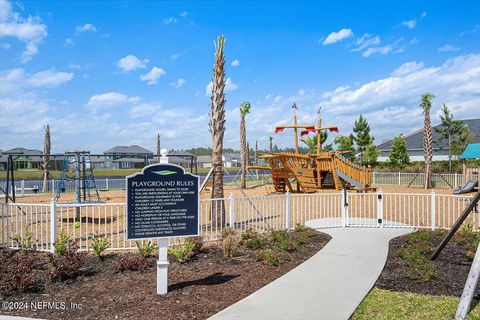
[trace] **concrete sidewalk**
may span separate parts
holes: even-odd
[[[412,228],[397,229],[361,228],[340,228],[338,229],[323,229],[322,231],[332,236],[331,240],[323,249],[301,265],[242,300],[232,305],[210,318],[211,320],[238,319],[252,320],[256,319],[289,320],[312,319],[345,320],[349,318],[373,286],[384,267],[388,252],[388,242],[392,238],[412,232]]]

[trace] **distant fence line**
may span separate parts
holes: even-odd
[[[350,193],[345,190],[339,192],[307,194],[292,194],[288,193],[279,195],[240,197],[231,196],[221,199],[201,199],[200,204],[200,215],[199,219],[200,235],[207,241],[220,239],[223,228],[229,226],[241,232],[250,229],[258,232],[293,229],[297,225],[305,225],[317,228],[351,227],[390,228],[413,227],[417,228],[440,229],[450,228],[473,198],[469,196],[457,196],[432,193],[419,194],[399,193],[384,193],[380,191],[372,193]],[[53,201],[49,204],[30,204],[0,203],[1,220],[0,225],[1,247],[18,248],[18,244],[14,240],[15,236],[25,237],[27,232],[31,234],[33,242],[38,250],[52,251],[54,241],[61,232],[67,233],[71,239],[77,240],[80,250],[91,250],[91,235],[98,232],[108,235],[111,250],[127,250],[136,248],[135,242],[126,239],[126,204],[120,203],[60,204]],[[474,229],[479,229],[478,207],[468,220]],[[179,243],[182,238],[171,239],[171,244]]]

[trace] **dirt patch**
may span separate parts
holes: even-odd
[[[399,250],[408,246],[408,234],[391,240],[389,246],[389,252],[386,264],[382,272],[375,285],[377,288],[399,291],[405,291],[422,294],[437,295],[461,296],[472,262],[472,260],[467,256],[465,246],[452,240],[449,243],[434,262],[436,267],[436,275],[434,279],[427,281],[411,280],[405,275],[406,263],[398,254]],[[446,232],[436,232],[432,234],[431,249],[435,248],[441,241]],[[476,299],[480,298],[480,288],[477,288],[476,295]]]
[[[205,319],[254,292],[294,268],[320,250],[331,238],[327,235],[319,233],[290,254],[291,258],[276,266],[256,262],[254,251],[243,248],[234,259],[224,259],[222,250],[212,243],[203,249],[195,260],[185,264],[170,261],[169,276],[169,293],[164,296],[156,296],[156,273],[153,259],[151,268],[143,272],[131,271],[115,273],[112,267],[121,255],[109,254],[103,262],[89,254],[88,269],[94,270],[93,275],[78,276],[74,281],[49,283],[42,293],[23,294],[9,297],[7,301],[24,302],[63,302],[66,306],[65,310],[21,310],[9,312],[2,311],[2,314],[36,317],[52,319],[198,319]],[[71,303],[83,305],[81,310],[70,309]]]

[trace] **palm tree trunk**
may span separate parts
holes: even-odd
[[[215,62],[213,67],[212,86],[212,91],[210,109],[210,121],[209,125],[212,138],[212,160],[214,168],[213,175],[213,183],[211,197],[214,199],[224,199],[223,180],[223,163],[222,158],[223,140],[225,129],[225,105],[226,101],[224,92],[225,84],[225,71],[224,66],[225,62],[224,53],[224,46],[225,40],[223,36],[219,36],[218,41],[215,45]],[[223,200],[218,200],[212,204],[211,216],[212,220],[216,220],[216,225],[220,227],[225,225],[225,210]]]
[[[241,189],[246,189],[246,171],[248,155],[246,139],[246,130],[245,119],[245,115],[241,114],[240,129],[240,139],[241,161]]]
[[[49,164],[51,148],[50,129],[49,125],[45,126],[44,147],[44,160],[43,165],[42,165],[44,170],[43,177],[43,192],[45,192],[49,191],[49,187],[48,183],[49,177]]]
[[[432,188],[432,159],[433,155],[432,142],[432,130],[430,120],[430,111],[425,109],[424,130],[424,135],[423,139],[424,147],[425,172],[425,182],[424,184],[426,190]]]

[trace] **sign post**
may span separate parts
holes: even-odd
[[[127,240],[159,239],[159,258],[157,262],[157,294],[166,294],[168,290],[168,238],[199,235],[199,177],[185,172],[182,167],[171,164],[160,163],[147,166],[139,173],[126,177],[127,207]]]

